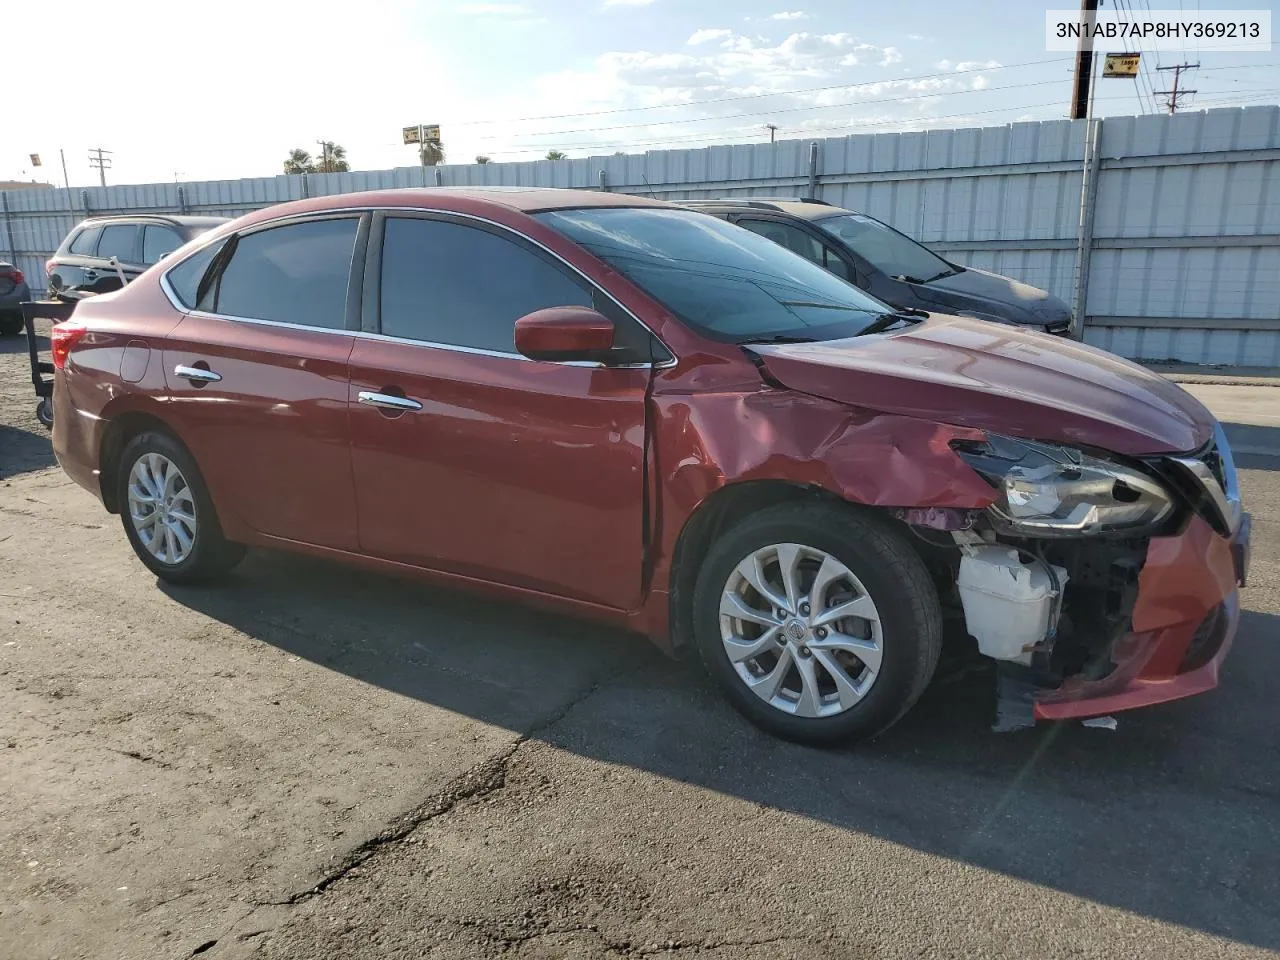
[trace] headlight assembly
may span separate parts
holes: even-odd
[[[1089,456],[1073,448],[988,434],[986,443],[957,445],[956,453],[997,488],[997,498],[989,509],[993,522],[1010,534],[1032,537],[1078,537],[1151,528],[1166,519],[1175,508],[1171,497],[1159,483],[1138,470],[1111,461]]]

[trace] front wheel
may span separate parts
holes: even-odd
[[[897,721],[920,696],[934,672],[941,646],[941,614],[935,586],[916,551],[887,521],[841,503],[784,504],[753,515],[714,543],[703,564],[694,593],[694,638],[707,670],[735,707],[761,728],[788,739],[815,745],[828,745],[873,736]]]
[[[158,578],[175,583],[194,583],[213,579],[230,571],[242,559],[245,548],[224,538],[211,499],[194,459],[178,442],[165,433],[150,430],[133,438],[122,452],[117,482],[117,499],[125,532],[138,557]]]

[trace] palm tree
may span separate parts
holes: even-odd
[[[283,166],[285,174],[300,174],[314,172],[315,166],[310,155],[306,150],[299,148],[294,148],[289,154]]]
[[[420,146],[420,158],[422,166],[435,166],[441,164],[445,158],[445,152],[441,143],[431,141],[427,141]]]
[[[348,172],[350,168],[346,158],[345,148],[333,142],[326,141],[322,143],[323,153],[321,159],[315,163],[315,172],[323,173]]]
[[[567,155],[563,152],[559,150],[551,149],[546,155],[545,159],[550,160],[557,160],[566,159]]]
[[[475,158],[475,162],[478,164],[487,164],[491,162],[491,157],[484,155],[477,155]]]

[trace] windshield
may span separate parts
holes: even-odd
[[[914,283],[926,283],[957,272],[952,266],[920,244],[873,218],[860,214],[845,214],[814,221],[817,227],[839,240],[877,269],[892,277]]]
[[[819,340],[854,336],[891,308],[807,260],[751,232],[711,216],[690,211],[649,208],[592,208],[541,213],[537,218],[607,262],[696,331],[712,339],[737,343],[773,339]]]

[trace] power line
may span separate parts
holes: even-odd
[[[515,123],[651,111],[689,108],[711,104],[848,89],[852,89],[886,83],[892,81],[878,80],[837,84],[815,87],[713,98],[670,104],[660,104],[636,107],[614,108],[596,111],[514,118],[500,118],[460,121],[453,125],[468,126],[498,123]],[[1058,57],[983,68],[979,73],[1064,62],[1072,58]],[[955,70],[939,73],[916,76],[910,80],[923,80],[957,76]]]
[[[506,139],[510,137],[546,137],[585,133],[610,131],[739,119],[748,119],[779,114],[889,103],[899,103],[966,94],[987,93],[1005,90],[1028,88],[1062,83],[1060,79],[1049,80],[982,88],[973,88],[960,90],[919,92],[911,95],[868,100],[855,100],[826,104],[809,104],[800,106],[720,115],[584,128],[544,131],[534,131],[526,133],[483,135],[473,138],[479,140]],[[880,83],[897,83],[910,81],[880,81]]]

